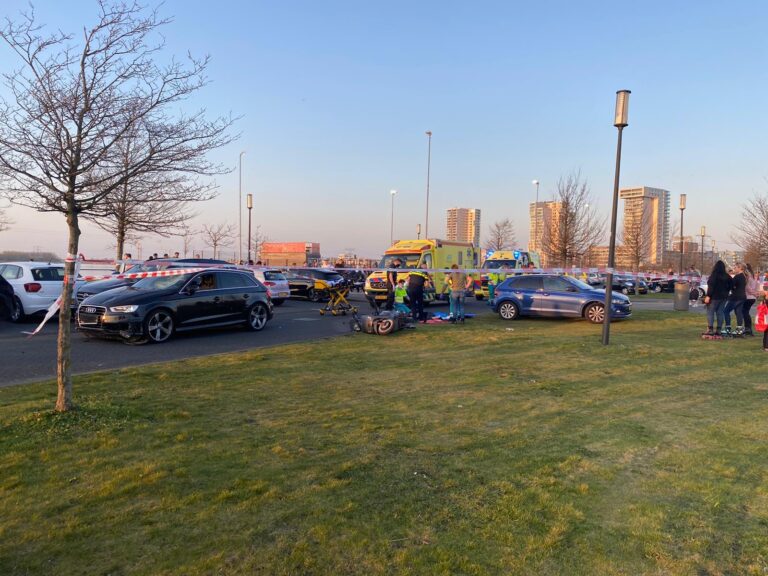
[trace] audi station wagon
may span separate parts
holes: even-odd
[[[77,329],[85,335],[120,338],[130,343],[165,342],[177,332],[233,325],[244,325],[252,331],[261,331],[273,316],[273,307],[266,288],[249,272],[223,269],[209,270],[174,275],[144,278],[131,286],[112,289],[86,298],[79,307],[77,313]]]

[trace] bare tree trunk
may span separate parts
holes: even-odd
[[[75,258],[77,258],[80,232],[77,214],[74,210],[67,215],[69,232],[68,247],[68,256],[65,262],[65,280],[62,291],[62,298],[59,313],[59,325],[57,345],[57,399],[55,408],[57,412],[65,412],[71,410],[74,406],[72,398],[71,355],[71,303],[74,284]]]
[[[116,236],[116,260],[121,260],[124,253],[125,237],[126,236],[125,232],[124,227],[121,226]]]

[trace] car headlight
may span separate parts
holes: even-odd
[[[122,306],[118,306],[110,307],[109,310],[110,312],[121,313],[133,313],[138,309],[138,305],[124,305]]]
[[[622,299],[615,298],[611,300],[613,304],[620,305],[627,304],[627,301]]]

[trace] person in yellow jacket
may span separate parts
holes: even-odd
[[[411,315],[411,310],[405,303],[405,299],[407,295],[407,291],[405,287],[405,279],[400,279],[397,283],[394,293],[394,309],[407,315]]]

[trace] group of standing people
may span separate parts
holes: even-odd
[[[410,313],[416,322],[426,322],[427,316],[424,310],[424,289],[434,284],[430,275],[423,269],[418,268],[409,270],[407,287],[404,279],[398,279],[398,270],[402,265],[401,260],[395,259],[387,273],[387,297],[385,309],[390,310],[396,309],[405,313]],[[450,317],[452,323],[463,323],[465,318],[464,303],[466,292],[472,284],[472,278],[464,272],[460,272],[457,264],[453,264],[447,276],[447,283],[445,289],[450,287]],[[406,296],[410,304],[410,310],[405,303]]]
[[[704,302],[707,307],[707,329],[704,336],[731,336],[736,337],[753,336],[753,324],[751,314],[751,309],[762,292],[762,287],[750,264],[741,262],[736,264],[731,275],[723,262],[719,260],[715,264],[707,280],[707,290]],[[763,349],[768,351],[768,332],[764,332]],[[732,312],[736,318],[736,327],[732,329],[731,324],[731,316]],[[768,297],[768,292],[764,295]]]

